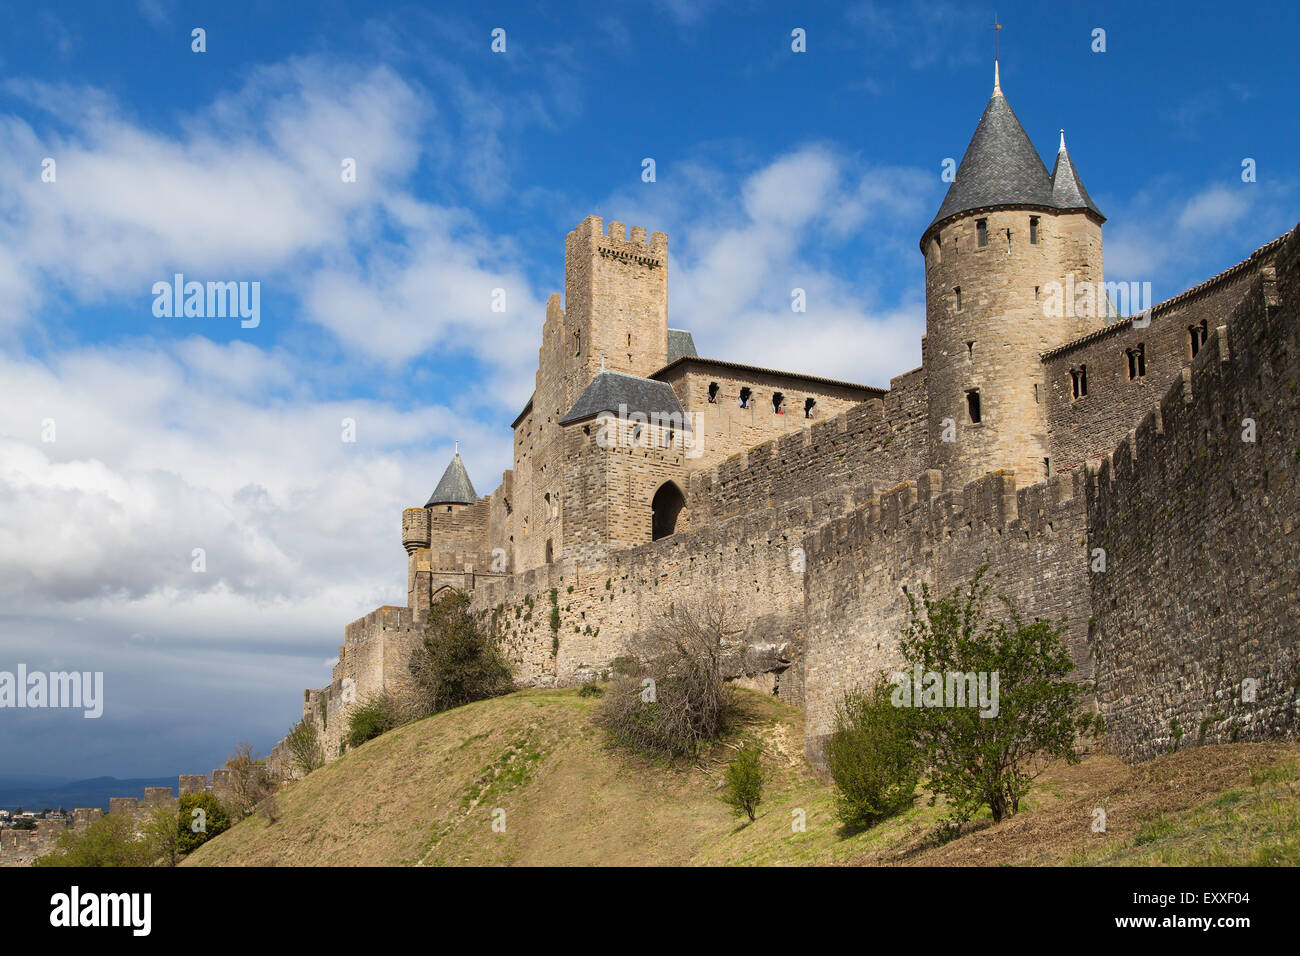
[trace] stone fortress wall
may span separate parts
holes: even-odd
[[[889,393],[685,476],[686,506],[679,532],[631,547],[594,547],[519,574],[429,571],[421,608],[441,586],[466,588],[476,609],[496,619],[523,684],[572,684],[589,678],[636,644],[666,600],[724,599],[746,610],[747,648],[731,665],[735,677],[807,708],[809,754],[815,759],[844,690],[897,663],[896,640],[907,610],[905,587],[948,590],[967,581],[979,565],[989,563],[995,582],[1026,614],[1065,620],[1077,671],[1109,721],[1121,753],[1139,759],[1173,741],[1275,730],[1295,706],[1283,693],[1291,657],[1276,650],[1297,633],[1284,601],[1270,611],[1271,633],[1240,638],[1254,655],[1238,662],[1259,672],[1261,705],[1231,718],[1221,701],[1238,670],[1224,670],[1217,711],[1202,695],[1168,703],[1186,690],[1194,652],[1205,653],[1204,623],[1180,632],[1174,624],[1137,626],[1152,596],[1181,589],[1152,578],[1137,592],[1127,554],[1138,548],[1174,547],[1158,507],[1138,523],[1120,519],[1114,487],[1166,487],[1173,499],[1196,500],[1200,479],[1184,488],[1157,456],[1131,462],[1128,436],[1116,425],[1069,425],[1067,407],[1113,405],[1109,417],[1136,427],[1145,409],[1128,396],[1151,391],[1111,393],[1105,380],[1080,400],[1051,399],[1053,456],[1074,466],[1020,488],[1010,469],[949,488],[940,469],[926,469],[925,379],[918,369],[894,380]],[[1245,348],[1262,334],[1294,362],[1295,315],[1279,305],[1260,318],[1261,289],[1285,304],[1297,257],[1295,232],[1203,285],[1155,309],[1145,330],[1125,320],[1045,357],[1045,382],[1058,383],[1069,362],[1129,348],[1128,341],[1171,341],[1204,316],[1213,332],[1193,363],[1157,345],[1147,352],[1147,380],[1171,382],[1177,392],[1204,378],[1203,393],[1268,382],[1275,393],[1256,395],[1263,424],[1272,416],[1294,428],[1296,415],[1270,409],[1293,392],[1294,366],[1260,378],[1262,347]],[[305,693],[304,714],[327,717],[321,726],[331,758],[337,754],[346,716],[345,680],[351,677],[353,699],[403,686],[407,659],[420,634],[419,613],[409,608],[382,608],[349,626],[331,687]],[[1254,510],[1239,515],[1239,537],[1266,530],[1270,546],[1222,548],[1224,562],[1278,562],[1293,571],[1297,540],[1277,504],[1287,462],[1278,460]],[[1222,519],[1223,508],[1191,509],[1179,518],[1194,538]],[[1177,548],[1184,582],[1196,581],[1203,544]],[[1221,369],[1217,361],[1220,325],[1244,344]],[[1136,686],[1135,667],[1167,658],[1151,687]],[[1089,570],[1093,547],[1106,547],[1111,571],[1096,575]],[[1210,622],[1244,609],[1219,601],[1220,615],[1198,608],[1196,620]],[[1218,486],[1232,503],[1247,485],[1225,477]],[[1242,464],[1226,456],[1214,466],[1226,475]],[[597,502],[604,494],[591,483],[576,491]],[[670,451],[649,447],[636,453],[650,461]],[[589,480],[609,480],[610,469],[595,469]],[[1274,437],[1274,454],[1295,455]],[[1258,444],[1230,450],[1257,455]],[[582,448],[569,448],[569,460],[580,461]],[[1182,449],[1178,436],[1161,446]],[[1147,442],[1150,423],[1135,432]],[[1143,575],[1161,563],[1142,562]],[[1147,464],[1163,470],[1143,477]]]
[[[223,804],[229,802],[233,794],[230,769],[213,770],[210,781],[204,774],[179,774],[177,790],[170,787],[149,787],[144,789],[143,799],[135,797],[111,797],[108,814],[129,816],[138,832],[158,807],[178,808],[179,796],[200,792],[212,793]],[[27,866],[37,857],[52,852],[61,836],[70,831],[80,833],[105,815],[102,807],[73,809],[71,819],[37,819],[36,830],[0,829],[0,866]]]

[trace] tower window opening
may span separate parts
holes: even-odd
[[[716,403],[717,397],[719,390],[719,384],[716,382],[710,382],[708,389],[708,403]]]
[[[551,539],[547,539],[545,547],[545,563],[549,564],[552,563],[554,558],[553,553],[553,543]]]
[[[752,390],[748,387],[742,387],[739,394],[739,406],[742,408],[750,408],[750,399],[752,395]]]
[[[960,287],[955,287],[954,290],[955,296],[956,310],[961,312],[962,306],[962,293]]]
[[[632,341],[632,334],[628,332],[627,337],[627,345],[631,347]]]
[[[581,331],[574,331],[575,351],[575,356],[581,354]]]
[[[772,396],[772,402],[775,415],[776,414],[783,414],[784,395],[780,392],[774,392]]]
[[[1035,216],[1031,216],[1029,221],[1030,225],[1030,234],[1029,238],[1030,244],[1037,244],[1039,240],[1039,217]]]
[[[1006,231],[1007,249],[1009,253],[1011,250],[1011,230],[1008,228]]]
[[[1140,343],[1134,348],[1126,349],[1128,364],[1128,378],[1133,380],[1145,377],[1146,372],[1145,359],[1145,348],[1144,343]]]
[[[1051,477],[1050,464],[1050,457],[1044,457],[1043,460],[1044,469],[1045,473],[1045,477]]]
[[[1201,347],[1208,340],[1208,325],[1207,320],[1203,320],[1197,325],[1193,325],[1188,327],[1191,349],[1191,357],[1195,358]]]
[[[1072,382],[1072,396],[1076,399],[1086,396],[1087,392],[1086,365],[1082,365],[1076,369],[1071,369],[1070,371]]]
[[[980,397],[978,389],[971,389],[966,391],[966,397],[967,409],[969,421],[973,424],[980,423],[981,419]]]
[[[813,418],[813,411],[816,405],[816,399],[809,397],[805,399],[804,408],[804,412],[805,418]]]
[[[974,341],[969,339],[966,343],[968,351],[968,358],[973,357],[973,349]]]
[[[1036,404],[1040,404],[1040,397],[1039,384],[1035,383],[1033,387],[1034,389],[1034,400]]]
[[[977,235],[977,245],[981,248],[986,247],[988,243],[988,227],[986,219],[980,219],[976,221]]]
[[[1040,292],[1040,287],[1035,285],[1034,290],[1034,295],[1035,301],[1038,301]]]

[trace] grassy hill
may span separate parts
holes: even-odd
[[[186,865],[573,865],[595,864],[798,865],[1018,864],[1125,865],[1195,864],[1300,865],[1300,744],[1244,744],[1188,749],[1133,769],[1104,754],[1091,755],[1081,765],[1049,767],[1020,814],[995,826],[983,819],[961,838],[939,846],[931,837],[942,811],[921,794],[909,811],[868,831],[846,835],[835,820],[833,789],[810,773],[802,755],[802,712],[767,697],[744,691],[742,725],[735,740],[719,746],[709,760],[685,770],[664,767],[608,749],[592,719],[598,700],[567,689],[526,691],[437,715],[387,733],[280,792],[275,821],[252,816],[190,855]],[[771,776],[756,823],[743,825],[717,797],[722,769],[740,738],[760,740]],[[1106,810],[1106,832],[1092,832],[1095,808]],[[493,810],[505,810],[505,832],[493,832]],[[803,811],[807,832],[792,831],[793,812]]]

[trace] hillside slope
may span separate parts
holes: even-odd
[[[1044,774],[1022,813],[994,827],[985,820],[961,838],[939,847],[930,837],[942,811],[922,795],[909,811],[864,833],[845,835],[834,818],[833,790],[810,773],[802,757],[802,713],[769,697],[743,692],[743,735],[761,741],[771,777],[756,823],[743,826],[716,797],[722,768],[732,750],[724,744],[703,765],[677,771],[609,750],[592,718],[599,700],[579,697],[575,690],[532,690],[472,705],[420,721],[384,735],[285,789],[276,797],[276,819],[249,818],[192,854],[186,865],[549,865],[1060,864],[1300,864],[1300,745],[1246,744],[1190,749],[1132,770],[1111,757],[1094,754],[1077,767],[1054,767]],[[1094,809],[1106,809],[1106,832],[1093,832]],[[493,830],[494,813],[504,810],[504,833]],[[806,832],[794,832],[792,820],[804,818]]]

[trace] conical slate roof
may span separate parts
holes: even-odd
[[[1088,209],[1105,219],[1088,194],[1067,152],[1062,131],[1061,141],[1051,179],[1053,205],[1062,209]]]
[[[425,506],[426,507],[451,504],[472,504],[478,499],[468,475],[458,451],[457,450]]]
[[[995,89],[957,170],[956,177],[930,227],[960,213],[983,207],[1002,205],[1029,205],[1052,206],[1052,183],[1044,164],[1000,89]]]
[[[994,91],[957,170],[957,174],[938,212],[922,236],[922,244],[936,225],[962,213],[994,206],[1035,206],[1068,210],[1088,210],[1105,220],[1087,193],[1065,149],[1063,133],[1055,171],[1049,176],[1046,167],[1001,91],[995,66]]]

